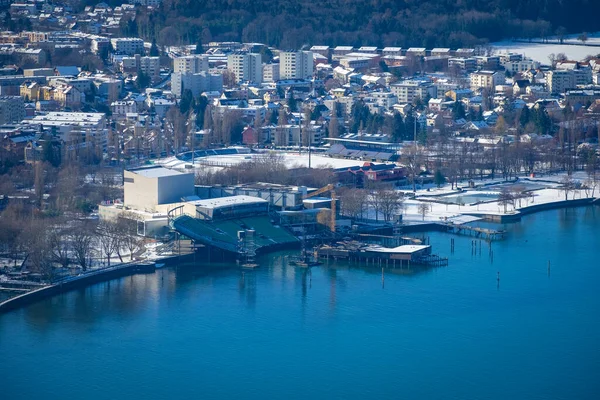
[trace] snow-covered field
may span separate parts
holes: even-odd
[[[196,159],[194,165],[198,168],[204,169],[208,166],[219,169],[221,164],[224,167],[238,164],[250,161],[254,157],[263,157],[263,155],[254,153],[252,154],[226,155],[212,156]],[[365,161],[333,158],[320,154],[311,154],[311,166],[317,168],[323,168],[327,167],[338,168],[343,168],[363,165]],[[283,157],[284,163],[289,167],[301,166],[307,167],[309,163],[309,157],[308,153],[287,152],[285,153],[280,153]],[[164,166],[168,168],[182,169],[186,166],[192,163],[182,161],[174,157],[168,158],[156,160],[156,163]]]
[[[600,54],[600,47],[581,45],[581,43],[577,38],[578,35],[571,35],[563,41],[566,43],[574,43],[572,45],[549,43],[532,43],[505,41],[492,43],[490,45],[495,49],[497,53],[501,53],[514,52],[523,54],[527,57],[544,64],[549,64],[549,60],[548,56],[552,53],[556,54],[563,53],[570,59],[575,60],[582,60],[587,56]],[[591,44],[600,45],[600,33],[588,34],[587,44]]]

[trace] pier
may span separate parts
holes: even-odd
[[[496,230],[485,228],[471,226],[465,225],[460,225],[445,223],[440,223],[444,230],[450,233],[461,235],[465,235],[469,236],[483,239],[488,240],[496,240],[503,239],[506,232],[503,230]]]
[[[385,268],[408,267],[415,265],[430,267],[448,265],[448,259],[432,254],[430,245],[422,245],[408,244],[395,247],[385,247],[378,245],[371,245],[362,243],[355,241],[345,241],[332,245],[324,245],[320,246],[315,249],[315,256],[322,259],[345,260],[351,263],[358,263]]]

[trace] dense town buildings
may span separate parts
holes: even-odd
[[[174,44],[158,44],[119,31],[119,24],[135,16],[136,7],[156,7],[158,1],[140,0],[132,4],[112,8],[104,4],[87,7],[83,13],[68,17],[81,22],[63,30],[44,28],[35,19],[31,30],[0,33],[0,60],[4,61],[0,76],[0,124],[38,124],[69,146],[86,142],[64,136],[65,129],[94,138],[106,158],[120,158],[115,152],[131,155],[132,138],[142,136],[153,144],[146,144],[145,156],[183,151],[191,146],[189,116],[195,111],[198,136],[195,147],[239,143],[245,138],[258,145],[290,146],[326,144],[326,139],[337,136],[382,134],[395,141],[412,139],[414,135],[405,132],[416,130],[426,137],[451,132],[458,137],[484,135],[498,131],[507,136],[524,109],[534,114],[541,109],[553,122],[543,126],[537,118],[535,127],[525,121],[519,129],[540,135],[553,134],[564,118],[589,118],[595,111],[592,106],[598,99],[599,59],[568,60],[563,57],[545,65],[516,53],[494,54],[485,48],[416,47],[336,46],[316,45],[299,50],[270,48],[264,44],[208,41],[201,46]],[[12,9],[21,17],[39,15],[28,5],[12,4]],[[81,126],[88,115],[105,115],[101,126]],[[48,9],[44,12],[63,18],[73,11]],[[68,50],[78,55],[74,58],[55,58]],[[56,113],[73,116],[71,121],[61,120]],[[120,147],[109,142],[109,138],[126,143]],[[403,123],[416,125],[410,128],[399,126]],[[174,140],[178,134],[189,138]]]

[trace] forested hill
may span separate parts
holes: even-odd
[[[157,39],[161,44],[194,43],[198,40],[229,40],[267,43],[282,48],[298,48],[303,45],[323,44],[332,45],[346,44],[355,45],[445,47],[471,46],[482,43],[516,37],[542,37],[570,32],[600,31],[600,0],[163,0],[160,9],[150,14],[140,11],[136,22],[123,27],[129,33]]]

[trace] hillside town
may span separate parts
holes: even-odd
[[[573,61],[564,54],[552,54],[544,64],[517,53],[496,53],[491,47],[463,48],[437,48],[307,45],[300,49],[277,49],[261,43],[221,42],[207,40],[187,45],[143,40],[133,35],[144,27],[135,24],[141,9],[151,12],[161,2],[145,0],[113,7],[101,2],[77,12],[74,7],[43,1],[11,3],[0,18],[8,30],[0,31],[0,109],[2,196],[5,230],[4,253],[22,257],[25,252],[18,238],[47,241],[10,220],[34,212],[52,226],[59,227],[46,217],[81,218],[99,217],[106,224],[124,218],[135,223],[115,229],[100,225],[97,237],[137,236],[169,240],[169,232],[177,225],[172,211],[177,208],[206,216],[216,209],[231,209],[228,199],[213,204],[208,200],[237,195],[242,213],[280,211],[279,222],[298,236],[318,232],[317,225],[346,233],[357,220],[400,223],[403,211],[423,221],[432,213],[437,220],[465,223],[464,214],[479,215],[486,196],[456,198],[437,209],[417,197],[436,190],[447,194],[483,183],[566,173],[558,184],[566,197],[592,198],[600,180],[598,154],[600,103],[600,54]],[[525,184],[510,192],[498,188],[487,214],[504,214],[534,200]],[[142,243],[138,240],[129,246],[97,239],[98,259],[109,266],[113,256],[142,254]],[[202,230],[223,231],[207,224],[191,228],[181,222],[178,233],[207,242]],[[29,258],[41,265],[46,258],[75,264],[74,249]],[[85,269],[94,239],[86,238],[87,250],[78,263]],[[310,209],[329,208],[332,214],[324,221]],[[85,239],[71,233],[65,244]],[[285,243],[294,240],[285,233],[277,232]],[[231,229],[244,230],[244,222]]]

